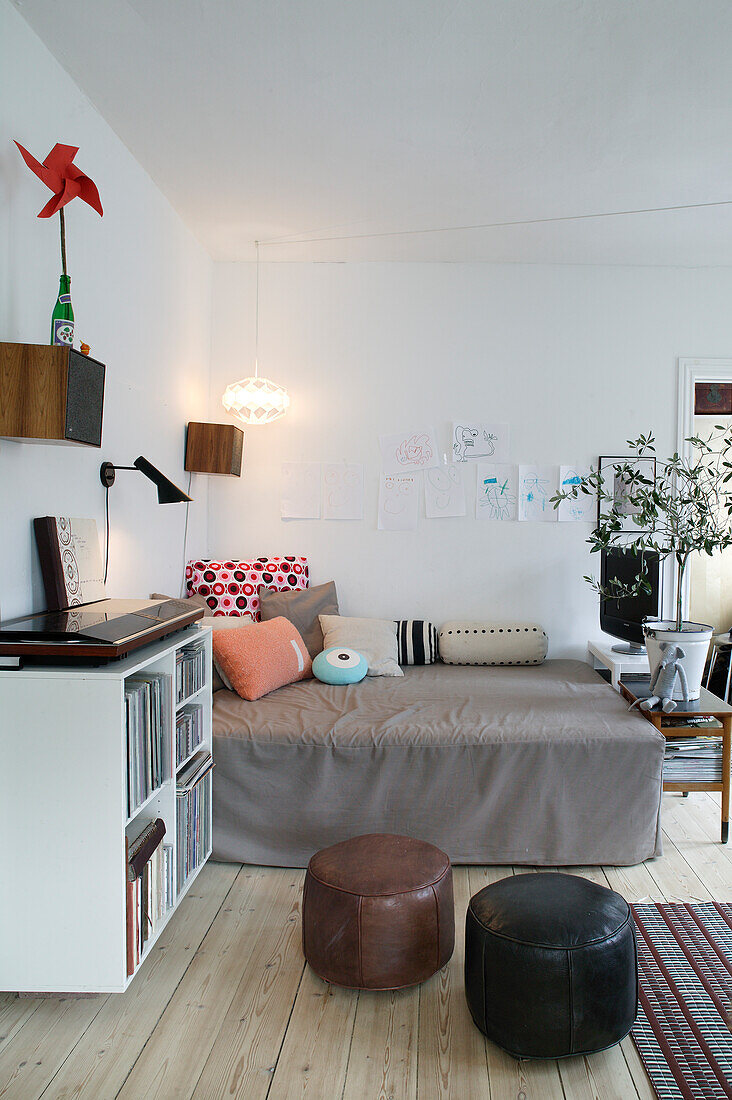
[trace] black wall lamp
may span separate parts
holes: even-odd
[[[148,478],[157,488],[159,504],[189,502],[193,499],[180,489],[166,477],[143,456],[139,456],[132,466],[121,466],[106,462],[102,463],[100,469],[100,479],[102,484],[107,490],[114,484],[117,470],[136,470]]]

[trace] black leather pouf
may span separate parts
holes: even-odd
[[[466,918],[465,969],[466,999],[475,1024],[487,1037],[516,1057],[555,1058],[599,1051],[620,1042],[635,1022],[638,992],[636,947],[632,917],[628,904],[620,895],[581,877],[557,873],[534,873],[509,877],[486,887],[471,899]]]

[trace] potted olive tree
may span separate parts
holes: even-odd
[[[673,562],[675,581],[675,619],[646,620],[644,628],[651,672],[655,671],[661,658],[661,644],[665,642],[680,646],[685,654],[681,661],[686,671],[688,698],[698,698],[712,627],[683,620],[683,583],[690,556],[698,551],[710,555],[732,545],[732,427],[717,425],[706,440],[692,435],[687,441],[693,446],[691,459],[676,454],[664,461],[656,459],[654,437],[650,433],[628,441],[631,454],[626,460],[614,461],[609,470],[592,468],[589,474],[552,498],[555,509],[563,499],[575,499],[581,494],[592,494],[598,498],[598,523],[588,540],[593,553],[609,548],[621,548],[638,557],[638,571],[634,582],[622,583],[614,578],[605,588],[591,576],[583,578],[606,599],[631,597],[650,589],[644,555],[650,550]],[[677,678],[674,699],[683,698]]]

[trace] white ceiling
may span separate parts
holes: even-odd
[[[392,236],[266,246],[262,260],[417,260],[715,265],[732,263],[732,207],[420,235],[400,231],[732,200],[732,4],[727,0],[63,0],[12,0],[19,11],[81,87],[217,260],[251,259],[253,239],[383,234]]]

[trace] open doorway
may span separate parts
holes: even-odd
[[[729,426],[732,422],[732,360],[724,359],[696,360],[679,360],[679,451],[690,458],[693,447],[685,441],[692,435],[706,440],[713,432],[716,425]],[[714,628],[715,634],[728,633],[732,628],[732,548],[711,555],[696,554],[690,559],[687,575],[685,599],[685,617],[692,621],[708,624]]]

